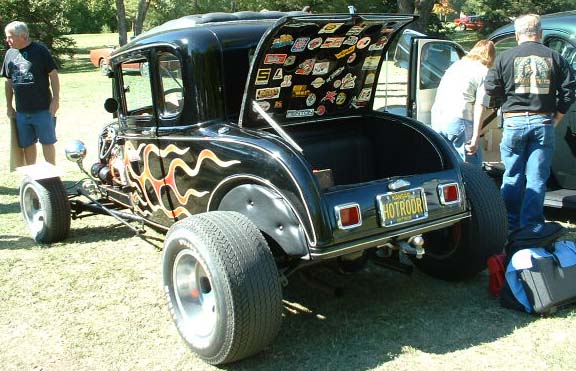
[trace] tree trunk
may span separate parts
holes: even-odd
[[[405,14],[415,14],[419,16],[418,20],[410,25],[409,28],[420,32],[425,33],[427,27],[429,22],[430,15],[432,12],[435,0],[397,0],[398,9],[398,13]]]
[[[398,9],[398,13],[403,14],[413,14],[414,12],[414,1],[412,0],[397,0]]]
[[[151,0],[140,0],[138,6],[137,14],[136,17],[134,25],[134,36],[136,36],[142,33],[143,28],[143,24],[145,20],[146,15],[150,5]]]
[[[434,6],[435,0],[417,0],[415,8],[415,14],[419,15],[418,20],[412,25],[414,30],[424,33],[426,33],[427,26],[428,26],[431,14]]]
[[[126,14],[124,4],[124,0],[116,0],[117,13],[118,21],[119,45],[121,46],[127,44],[127,31]]]

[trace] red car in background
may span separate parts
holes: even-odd
[[[471,30],[478,30],[483,28],[485,24],[485,16],[466,16],[459,18],[455,19],[454,22],[457,28],[462,31]]]
[[[92,64],[96,67],[98,67],[103,75],[107,75],[110,69],[109,66],[109,58],[111,54],[115,49],[115,47],[106,47],[102,48],[90,50],[90,60]],[[138,72],[143,75],[147,75],[148,67],[147,63],[140,63],[136,62],[134,63],[126,63],[122,64],[122,68],[125,70]]]

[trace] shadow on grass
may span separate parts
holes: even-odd
[[[90,61],[89,57],[76,57],[71,60],[67,60],[63,65],[61,70],[59,70],[59,74],[67,74],[85,72],[91,72],[96,70],[96,68]]]
[[[19,192],[19,189],[15,187],[8,187],[0,186],[0,194],[14,196],[18,196]]]
[[[19,202],[11,202],[13,203],[3,204],[0,203],[0,214],[15,214],[20,213],[20,206]]]
[[[75,227],[73,221],[71,228],[69,237],[66,240],[67,243],[78,243],[87,242],[85,243],[99,242],[106,243],[104,242],[116,241],[129,238],[135,236],[135,232],[124,225],[116,222],[115,220],[110,217],[110,224],[103,226],[93,226]]]
[[[411,277],[370,266],[368,271],[349,276],[342,276],[330,270],[320,271],[323,281],[342,288],[344,293],[343,297],[335,297],[306,285],[298,276],[292,278],[284,294],[285,300],[283,324],[279,336],[267,351],[234,365],[228,366],[227,370],[281,369],[288,364],[293,365],[290,371],[315,369],[332,370],[358,370],[373,369],[392,361],[404,353],[415,351],[432,354],[446,354],[495,341],[536,320],[534,316],[501,308],[497,300],[488,295],[486,274],[482,274],[472,281],[455,283],[435,280],[416,271]]]

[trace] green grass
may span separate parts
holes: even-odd
[[[19,175],[8,171],[8,147],[4,144],[0,149],[0,215],[0,369],[5,370],[122,370],[217,370],[196,359],[180,338],[169,316],[161,283],[161,257],[162,235],[148,229],[145,239],[137,237],[112,218],[101,216],[73,220],[71,233],[66,241],[46,246],[37,245],[30,238],[19,211],[18,194]],[[504,309],[488,293],[486,272],[467,282],[452,283],[435,280],[416,272],[409,277],[369,265],[367,270],[351,276],[342,276],[327,268],[320,268],[310,273],[343,290],[345,296],[338,298],[308,286],[296,274],[285,291],[283,326],[277,340],[259,355],[223,369],[234,370],[498,370],[538,369],[571,370],[576,363],[576,311],[574,307],[562,310],[550,318],[540,318]],[[113,118],[102,109],[103,100],[110,95],[110,81],[84,60],[73,60],[76,70],[63,69],[61,108],[58,118],[58,165],[68,186],[82,178],[75,165],[65,160],[62,149],[70,139],[81,138],[88,147],[87,168],[94,161],[98,131]],[[0,123],[0,142],[8,143],[8,125]],[[567,221],[574,216],[554,213],[549,218]],[[83,48],[90,49],[90,36],[81,35]],[[94,36],[94,46],[106,44],[100,36]],[[570,228],[574,237],[575,227],[571,219]]]

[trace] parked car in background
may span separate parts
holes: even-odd
[[[92,64],[96,67],[98,67],[103,75],[107,75],[110,71],[109,62],[110,56],[117,47],[109,47],[94,49],[90,50],[90,60]],[[138,72],[143,75],[147,74],[148,68],[148,64],[136,63],[128,63],[123,66],[124,70],[134,71]]]
[[[458,29],[463,31],[470,30],[478,30],[483,29],[485,25],[486,17],[481,15],[476,15],[472,16],[465,16],[454,20],[454,23]]]

